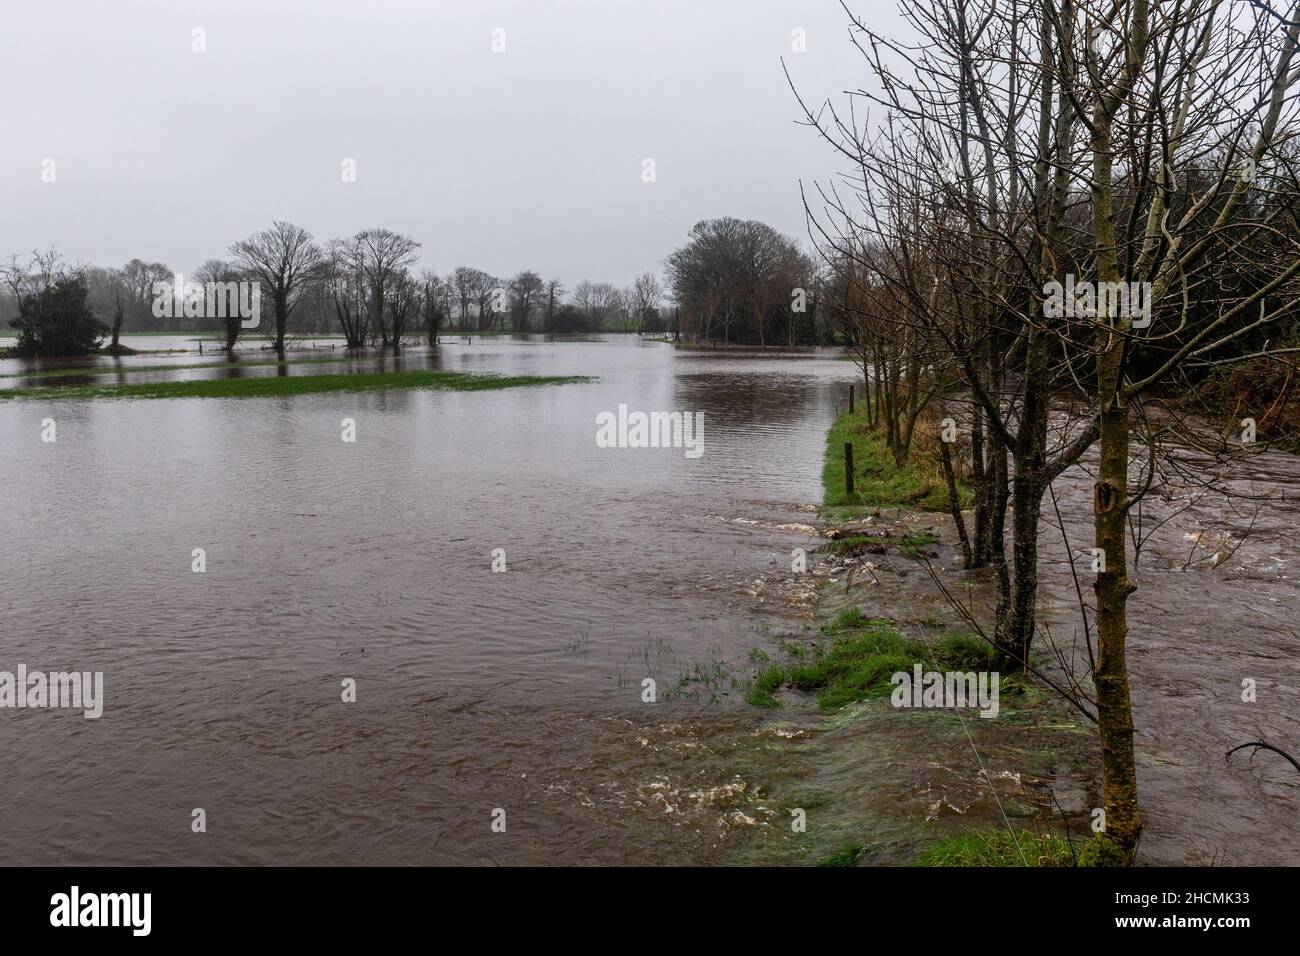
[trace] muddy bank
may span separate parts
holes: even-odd
[[[767,781],[768,802],[788,811],[735,856],[753,862],[824,862],[846,848],[859,847],[861,864],[908,864],[934,842],[973,829],[996,828],[1048,832],[1069,838],[1079,848],[1087,840],[1091,808],[1099,803],[1100,766],[1092,728],[1079,714],[1044,690],[1031,686],[1002,697],[998,716],[981,720],[975,710],[896,709],[884,695],[825,712],[812,695],[788,690],[779,695],[782,706],[762,717],[758,730],[784,742],[789,762],[786,776]],[[981,575],[961,571],[951,519],[941,515],[891,509],[853,523],[851,531],[872,537],[864,547],[838,550],[829,536],[842,533],[842,525],[819,526],[819,551],[810,556],[809,575],[816,589],[805,628],[772,636],[762,653],[777,660],[791,642],[820,638],[822,625],[846,608],[859,608],[867,617],[890,619],[906,637],[928,643],[965,628],[924,569],[927,561],[956,593],[965,593],[978,603],[993,585]],[[790,832],[788,808],[805,808],[809,825],[806,834]]]
[[[1129,651],[1145,829],[1138,862],[1149,865],[1294,865],[1300,861],[1300,774],[1278,754],[1224,756],[1235,745],[1261,739],[1294,753],[1300,750],[1300,665],[1298,654],[1295,526],[1300,519],[1300,458],[1265,449],[1230,467],[1188,447],[1180,447],[1133,526],[1141,545],[1135,576],[1139,589],[1130,601]],[[1091,808],[1101,805],[1099,747],[1092,724],[1043,687],[1012,703],[997,720],[959,719],[950,712],[896,711],[886,699],[868,701],[827,716],[805,695],[787,694],[784,708],[764,721],[785,733],[800,768],[796,779],[774,786],[773,793],[818,800],[815,815],[831,832],[819,840],[819,852],[837,843],[863,845],[865,863],[907,863],[924,845],[971,826],[1051,828],[1080,842],[1088,836]],[[889,618],[911,637],[965,629],[920,559],[982,620],[990,619],[995,591],[988,573],[962,571],[950,517],[889,510],[875,519],[879,538],[895,543],[845,556],[822,550],[809,570],[818,587],[812,615],[824,622],[846,607],[859,607],[870,617]],[[1068,554],[1073,556],[1090,614],[1091,461],[1087,459],[1055,482],[1061,524],[1048,496],[1041,546],[1040,654],[1050,641],[1077,660],[1086,660],[1088,641]],[[764,852],[791,858],[799,839],[787,838]],[[935,539],[919,549],[898,544]]]

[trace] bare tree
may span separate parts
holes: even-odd
[[[366,282],[360,268],[355,239],[335,239],[330,242],[322,265],[322,275],[327,297],[343,332],[347,348],[352,349],[364,347],[369,339],[371,317]]]
[[[778,324],[792,321],[789,305],[795,277],[811,271],[810,264],[795,242],[764,223],[727,217],[696,223],[685,245],[672,253],[666,261],[666,272],[676,301],[686,309],[694,324],[687,334],[693,337],[707,337],[720,328],[724,341],[753,341],[765,346],[769,332]]]
[[[403,268],[393,273],[388,283],[387,293],[384,300],[387,313],[387,320],[384,326],[387,330],[390,344],[395,354],[399,351],[410,320],[418,313],[423,290],[421,284],[410,274],[409,270]]]
[[[1295,216],[1295,195],[1279,196],[1257,172],[1286,159],[1278,147],[1299,133],[1295,89],[1300,80],[1296,57],[1300,28],[1300,3],[1292,3],[1287,18],[1275,20],[1272,9],[1259,4],[1248,16],[1233,17],[1209,0],[1166,8],[1143,0],[1116,9],[1088,0],[1079,6],[1090,28],[1084,36],[1072,34],[1059,16],[1052,25],[1057,42],[1069,52],[1054,63],[1054,79],[1077,107],[1073,113],[1083,140],[1083,164],[1077,175],[1090,189],[1090,218],[1078,225],[1080,257],[1092,265],[1098,289],[1129,289],[1132,282],[1150,282],[1141,306],[1105,294],[1075,310],[1089,331],[1095,360],[1097,431],[1101,453],[1094,489],[1095,545],[1106,557],[1095,584],[1098,651],[1096,671],[1107,822],[1105,837],[1125,859],[1132,858],[1141,830],[1126,652],[1128,598],[1138,588],[1129,575],[1126,539],[1134,505],[1147,494],[1154,476],[1154,435],[1145,435],[1146,476],[1132,483],[1132,431],[1155,388],[1190,358],[1211,354],[1248,332],[1291,312],[1300,298],[1300,236]],[[1272,236],[1286,222],[1291,239],[1246,289],[1218,289],[1216,315],[1197,322],[1190,298],[1216,276],[1215,259],[1260,235]],[[1197,192],[1185,192],[1176,173],[1184,157],[1199,167]],[[1154,365],[1139,372],[1145,351],[1158,349]],[[1270,295],[1283,300],[1270,311],[1265,302]]]
[[[147,262],[138,258],[132,258],[122,268],[123,280],[127,288],[127,301],[125,316],[135,328],[161,328],[152,311],[156,287],[164,283],[171,284],[174,278],[171,267],[159,262]]]
[[[285,352],[285,339],[288,320],[306,283],[318,273],[323,257],[322,251],[305,229],[284,221],[276,221],[272,226],[232,245],[230,250],[239,268],[261,286],[262,299],[269,298],[274,308],[272,342],[279,356],[283,359]]]
[[[194,274],[195,281],[205,285],[209,283],[225,283],[246,281],[244,276],[234,264],[220,259],[213,258],[205,261]],[[226,314],[220,317],[223,325],[224,339],[224,350],[229,353],[234,351],[237,340],[242,330],[242,318],[237,309],[226,309]]]
[[[482,271],[470,267],[459,266],[454,269],[449,281],[452,287],[458,307],[458,328],[462,333],[469,328],[469,320],[470,306],[475,300],[479,283],[478,278]]]
[[[380,333],[381,347],[391,347],[395,352],[400,350],[401,330],[394,330],[389,321],[396,314],[391,310],[385,311],[386,301],[401,274],[414,262],[420,243],[413,238],[385,229],[369,229],[358,233],[354,238],[353,248],[358,268],[367,283],[371,312]]]
[[[658,278],[655,274],[646,272],[635,280],[632,292],[634,304],[635,317],[638,325],[638,333],[644,332],[647,320],[656,314],[663,296],[663,290]]]
[[[573,298],[575,307],[587,318],[590,329],[603,329],[616,312],[621,297],[618,291],[613,285],[606,283],[594,283],[584,280],[575,287]]]
[[[479,332],[489,331],[505,314],[504,304],[505,290],[501,280],[483,271],[477,270],[472,280]]]
[[[1100,727],[1106,823],[1097,854],[1130,861],[1141,831],[1125,651],[1129,579],[1126,538],[1140,539],[1133,511],[1154,484],[1159,441],[1147,409],[1156,388],[1186,367],[1294,312],[1300,299],[1295,177],[1284,148],[1296,135],[1296,7],[1282,15],[1263,5],[1229,16],[1215,0],[1193,0],[1170,7],[1141,0],[1117,6],[1104,0],[1041,0],[1000,6],[989,0],[943,0],[923,5],[904,0],[902,12],[923,41],[903,47],[854,19],[853,36],[883,92],[853,94],[884,108],[884,119],[871,128],[830,105],[805,109],[805,117],[852,166],[849,189],[818,187],[823,212],[810,215],[810,227],[843,295],[841,309],[861,311],[861,358],[875,392],[872,409],[888,430],[900,416],[895,385],[929,375],[945,406],[966,403],[977,497],[972,563],[987,559],[997,572],[999,594],[993,641],[1004,653],[1042,677],[1033,660],[1040,509],[1051,483],[1099,442],[1100,459],[1093,486],[1096,554],[1104,556],[1095,582],[1097,650],[1089,653],[1096,698],[1071,674],[1059,690]],[[1061,390],[1078,414],[1054,417],[1051,398]],[[1012,516],[1012,564],[1002,554],[1008,499]],[[1246,280],[1222,281],[1226,270]]]

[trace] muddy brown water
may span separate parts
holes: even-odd
[[[904,713],[874,701],[828,718],[797,698],[771,713],[744,704],[752,654],[849,602],[919,629],[952,619],[915,563],[887,554],[871,580],[848,581],[817,555],[812,576],[789,572],[791,548],[815,546],[824,435],[856,371],[829,352],[797,356],[689,351],[613,335],[584,342],[451,337],[439,351],[351,360],[352,366],[600,376],[593,384],[472,393],[409,391],[271,399],[16,403],[0,404],[1,668],[104,671],[104,717],[52,710],[0,710],[0,851],[18,863],[458,864],[804,862],[862,843],[871,862],[904,862],[928,842],[968,825],[1032,824],[1045,785],[1077,830],[1095,802],[1095,742],[1088,729],[1051,701],[1008,705],[1006,722]],[[1135,696],[1149,826],[1144,848],[1153,862],[1299,862],[1295,839],[1276,836],[1296,801],[1295,783],[1266,755],[1225,768],[1219,746],[1241,734],[1296,735],[1291,499],[1218,569],[1161,570],[1152,549],[1143,572],[1163,576],[1133,599]],[[598,449],[596,416],[618,408],[704,412],[706,454],[692,461],[678,449]],[[1066,628],[1074,591],[1060,571],[1045,570],[1049,612]],[[1058,482],[1068,526],[1086,519],[1086,475]],[[1281,490],[1300,485],[1294,458],[1276,453],[1256,460]],[[1241,671],[1260,678],[1260,704],[1235,704]],[[213,361],[209,355],[127,357],[114,365]],[[159,377],[277,374],[251,368],[158,373]],[[790,831],[793,807],[807,810],[808,833]],[[357,420],[357,443],[340,441],[342,418]],[[58,442],[41,443],[41,421],[56,419]],[[207,573],[190,571],[194,547],[206,549]],[[492,573],[493,548],[506,549],[507,573]],[[643,679],[657,681],[657,703],[642,703]],[[342,680],[356,680],[357,702],[341,702]],[[207,833],[191,832],[193,809],[205,809]],[[494,809],[505,810],[506,833],[492,832]],[[950,540],[942,518],[918,516],[941,535]],[[1224,520],[1210,501],[1202,518]]]
[[[0,710],[0,757],[10,769],[0,790],[0,845],[7,859],[28,862],[404,863],[690,861],[704,858],[728,828],[737,772],[726,756],[684,762],[710,733],[729,751],[728,727],[750,734],[756,719],[729,684],[772,623],[754,583],[788,560],[815,515],[824,435],[853,367],[829,354],[797,358],[687,352],[629,337],[566,343],[479,338],[356,365],[531,374],[596,374],[595,383],[470,393],[419,391],[246,400],[10,402],[0,407],[0,480],[8,504],[0,514],[3,669],[104,671],[106,703],[102,719],[49,710]],[[625,402],[632,410],[704,412],[705,455],[689,460],[682,449],[602,449],[595,444],[596,416]],[[171,354],[123,359],[131,367],[177,363]],[[643,678],[658,681],[658,704],[641,703]],[[340,441],[342,418],[356,419],[357,443]],[[207,833],[191,833],[192,809],[206,810]],[[56,419],[57,442],[41,443],[42,420]],[[357,703],[341,702],[343,679],[357,681]],[[207,572],[191,572],[193,548],[205,548]],[[491,832],[493,809],[506,810],[506,833]],[[491,571],[495,548],[506,549],[507,572]]]
[[[1128,600],[1129,660],[1140,788],[1146,823],[1139,852],[1146,863],[1170,865],[1294,865],[1300,862],[1300,774],[1279,754],[1243,751],[1226,760],[1226,752],[1239,744],[1262,739],[1300,758],[1300,516],[1300,457],[1259,444],[1222,462],[1194,447],[1207,437],[1200,427],[1193,442],[1171,441],[1162,453],[1161,477],[1130,527],[1144,543],[1132,576],[1139,589]],[[1064,525],[1084,586],[1090,582],[1091,486],[1094,455],[1056,482]],[[1047,618],[1056,621],[1053,636],[1061,646],[1086,646],[1068,563],[1048,561],[1042,570]],[[1040,546],[1058,555],[1064,551],[1060,528],[1046,528]],[[1136,482],[1144,472],[1145,451],[1137,450],[1132,471]]]

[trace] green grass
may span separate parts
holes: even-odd
[[[1014,836],[1007,830],[987,829],[960,834],[947,838],[922,852],[913,865],[925,867],[1071,867],[1076,864],[1067,841],[1059,836],[1017,830]]]
[[[854,629],[864,627],[872,622],[859,607],[854,606],[844,609],[823,628],[828,634],[840,633]]]
[[[54,400],[67,399],[247,398],[291,396],[304,394],[375,391],[394,389],[427,389],[471,391],[554,384],[580,383],[593,380],[587,376],[506,376],[439,371],[418,370],[398,372],[369,372],[300,376],[267,376],[245,379],[223,379],[65,387],[32,387],[0,390],[0,399]]]
[[[818,705],[824,710],[832,710],[852,702],[888,694],[893,689],[889,678],[898,671],[910,672],[917,663],[930,670],[971,672],[999,670],[999,654],[982,640],[965,634],[947,634],[928,644],[905,637],[889,620],[870,620],[857,608],[846,609],[823,629],[829,638],[799,649],[798,654],[787,648],[791,661],[786,664],[773,664],[760,669],[746,698],[752,706],[778,707],[776,692],[787,687],[817,694]]]
[[[824,505],[830,508],[869,508],[909,506],[932,511],[949,511],[948,494],[934,437],[918,428],[911,444],[909,460],[903,467],[897,466],[884,436],[866,423],[865,406],[859,405],[854,411],[841,414],[828,431],[823,473]],[[855,489],[851,494],[846,491],[844,448],[846,442],[852,442],[854,455]],[[971,501],[971,491],[958,484],[963,507]]]
[[[282,364],[341,364],[350,360],[334,354],[330,357],[317,357],[286,360],[282,363],[277,359],[242,361],[227,361],[204,363],[155,365],[107,366],[102,365],[69,367],[23,372],[0,373],[0,378],[30,378],[87,375],[110,375],[189,370],[260,367]]]

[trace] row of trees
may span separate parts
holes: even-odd
[[[80,354],[95,348],[110,328],[98,319],[90,298],[87,275],[68,269],[57,252],[35,253],[29,263],[21,263],[16,256],[0,268],[0,281],[8,298],[12,302],[13,316],[9,323],[17,333],[17,349],[21,354],[44,355]],[[115,320],[112,345],[116,346],[120,323]],[[118,298],[120,317],[123,292]]]
[[[804,197],[827,277],[827,302],[871,389],[870,410],[900,461],[906,460],[919,420],[952,418],[964,433],[965,470],[976,490],[972,529],[953,506],[968,567],[991,566],[998,584],[990,638],[1004,654],[1057,689],[1099,726],[1106,825],[1096,850],[1102,859],[1131,860],[1141,832],[1126,651],[1128,601],[1138,585],[1130,574],[1129,549],[1144,540],[1142,501],[1160,485],[1159,448],[1170,421],[1154,404],[1210,368],[1296,352],[1300,265],[1297,98],[1300,4],[1279,12],[1264,4],[1088,0],[902,0],[902,13],[922,42],[899,44],[855,20],[852,34],[880,93],[853,93],[849,107],[804,105],[805,117],[850,166],[844,182]],[[1052,482],[1083,461],[1093,484],[1093,598],[1080,601],[1087,652],[1086,673],[1076,673],[1063,656],[1035,654],[1040,515]],[[941,444],[950,482],[962,464]]]
[[[564,302],[566,291],[559,279],[544,280],[530,269],[504,280],[477,268],[459,266],[443,277],[427,269],[416,275],[412,270],[421,244],[413,238],[385,229],[371,229],[319,246],[302,228],[281,222],[231,246],[232,261],[209,260],[201,270],[202,277],[243,276],[258,281],[269,293],[274,321],[270,331],[276,348],[282,351],[290,315],[301,308],[300,327],[323,331],[338,323],[350,348],[374,344],[396,350],[415,327],[433,345],[444,326],[468,333],[511,330],[517,333],[618,329],[642,331],[660,331],[662,291],[654,274],[644,274],[628,292],[584,282],[575,287],[573,303]],[[228,347],[233,347],[236,328],[228,326]]]
[[[373,345],[396,350],[407,337],[417,333],[433,345],[445,327],[465,333],[506,331],[555,333],[611,331],[663,332],[672,326],[658,277],[646,272],[625,290],[605,283],[579,282],[570,295],[559,279],[546,280],[528,269],[506,280],[479,269],[461,266],[442,277],[430,270],[414,271],[420,243],[411,237],[385,229],[366,229],[351,237],[319,243],[304,229],[289,222],[277,222],[230,246],[228,258],[209,258],[188,280],[197,284],[255,282],[260,288],[262,313],[258,329],[281,354],[291,331],[320,334],[340,329],[350,347]],[[244,330],[241,315],[179,317],[155,315],[156,285],[175,280],[168,265],[133,259],[123,267],[69,266],[52,250],[22,261],[15,255],[1,272],[0,310],[19,331],[19,350],[43,354],[82,352],[95,348],[100,335],[112,334],[110,350],[118,351],[121,330],[173,329],[186,322],[196,331],[222,331],[226,350],[233,349]],[[60,338],[23,334],[29,297],[40,293],[57,280],[81,285],[93,319],[73,336]]]
[[[420,243],[411,237],[385,229],[366,229],[348,238],[319,243],[304,228],[281,221],[230,246],[227,258],[209,258],[189,279],[197,284],[256,282],[261,290],[263,320],[258,328],[281,353],[290,331],[320,334],[341,329],[349,348],[372,344],[394,349],[416,329],[433,344],[444,327],[463,333],[635,331],[639,333],[672,331],[689,339],[765,345],[826,344],[834,332],[818,309],[828,277],[793,240],[762,222],[723,218],[696,223],[686,243],[667,258],[668,291],[654,273],[646,272],[627,288],[584,280],[569,290],[557,277],[548,280],[528,269],[506,279],[474,267],[459,266],[442,276],[429,270],[414,271]],[[134,259],[121,268],[58,266],[84,280],[91,308],[111,329],[115,351],[121,330],[174,329],[187,322],[194,331],[222,331],[227,349],[233,349],[242,333],[241,316],[232,313],[219,320],[204,314],[188,317],[155,315],[156,284],[173,282],[173,270],[165,264]],[[33,284],[54,253],[22,263],[14,256],[6,273],[18,284]],[[18,312],[22,296],[10,294],[9,312]],[[669,295],[679,307],[664,307]]]
[[[34,253],[25,260],[14,254],[0,268],[0,317],[16,330],[20,351],[35,354],[79,354],[97,347],[103,336],[111,336],[109,352],[119,352],[119,335],[124,327],[138,327],[151,320],[154,283],[173,279],[167,265],[134,259],[121,268],[108,269],[95,266],[71,267],[54,249]]]

